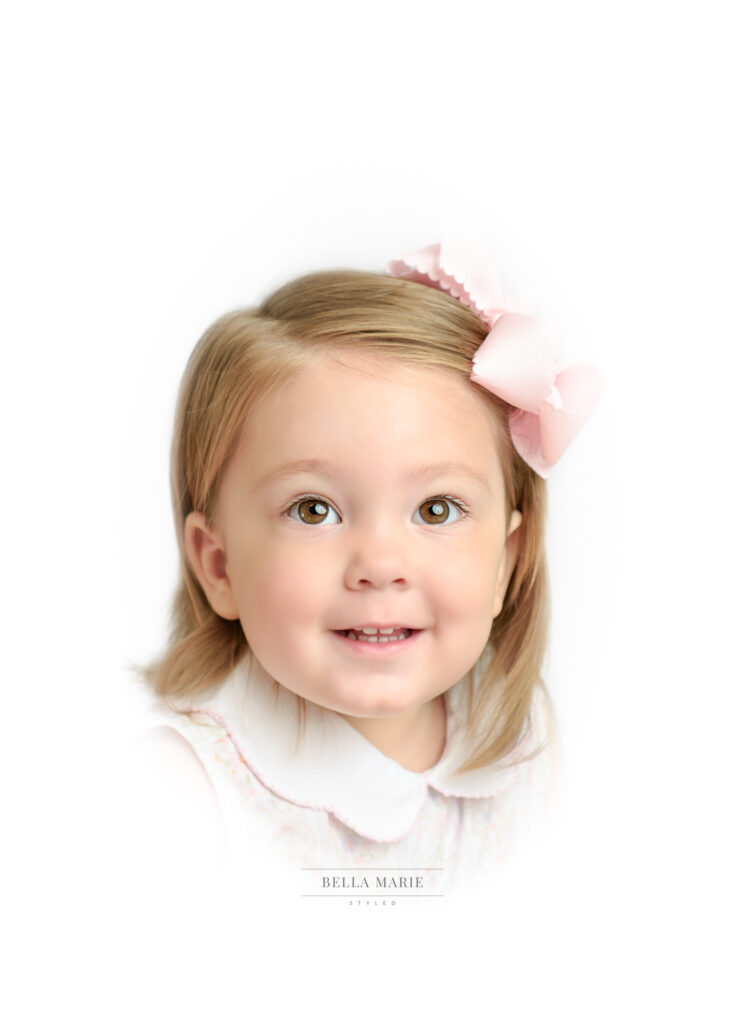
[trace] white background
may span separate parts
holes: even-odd
[[[6,839],[13,1020],[75,1006],[80,1019],[201,1019],[223,1012],[260,1021],[303,1012],[303,1019],[453,1019],[457,1014],[507,1020],[741,1020],[742,890],[743,671],[740,663],[743,337],[742,61],[733,3],[540,3],[258,4],[28,2],[3,18],[0,47],[3,104],[2,279],[4,622],[7,628],[2,752],[9,818]],[[528,295],[561,332],[565,357],[599,364],[607,387],[599,408],[551,477],[549,542],[554,611],[548,682],[560,709],[570,793],[552,841],[496,894],[468,911],[273,910],[270,903],[226,905],[209,880],[186,887],[168,909],[157,901],[158,882],[145,874],[122,881],[126,858],[105,858],[109,762],[141,711],[125,662],[151,658],[164,643],[177,563],[168,491],[168,450],[176,390],[189,352],[204,328],[226,309],[254,302],[294,273],[340,265],[380,270],[388,259],[437,240],[445,216],[462,217],[489,244],[508,290]]]

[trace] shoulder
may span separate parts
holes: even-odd
[[[564,755],[555,705],[545,685],[541,682],[534,689],[530,715],[529,729],[519,748],[521,754],[525,753],[526,759],[518,764],[522,785],[522,800],[526,810],[534,803],[540,817],[547,820],[554,814],[564,789],[565,777]]]
[[[126,812],[134,841],[140,840],[163,867],[188,863],[197,869],[215,867],[224,854],[224,831],[221,812],[216,793],[199,756],[184,735],[171,725],[161,722],[142,729],[131,737],[127,747],[127,784],[128,796]]]
[[[158,782],[175,800],[186,800],[191,807],[201,807],[206,815],[217,814],[218,806],[215,791],[204,766],[194,747],[182,732],[172,724],[160,723],[144,729],[132,738],[131,747],[133,758],[144,776],[152,783]]]

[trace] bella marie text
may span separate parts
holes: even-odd
[[[424,887],[424,875],[394,876],[375,876],[373,887],[366,876],[358,877],[335,876],[322,876],[321,881],[322,888],[374,889],[420,889]]]

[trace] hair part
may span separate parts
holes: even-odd
[[[182,575],[172,601],[169,640],[164,654],[149,664],[135,667],[155,693],[165,697],[195,696],[220,683],[249,651],[240,621],[223,620],[212,608],[185,555],[184,524],[191,511],[202,511],[211,525],[216,522],[220,489],[225,470],[238,448],[245,426],[258,402],[321,354],[342,357],[347,352],[393,357],[405,364],[438,367],[470,381],[472,358],[489,330],[480,318],[461,303],[438,290],[392,276],[358,271],[328,271],[309,274],[283,285],[257,307],[240,309],[220,317],[202,336],[187,362],[177,401],[171,453],[171,493]],[[541,673],[548,641],[549,595],[544,540],[547,495],[545,482],[518,455],[509,436],[509,404],[483,390],[496,415],[507,512],[517,508],[522,513],[516,561],[499,615],[495,617],[485,651],[466,679],[469,711],[467,733],[473,747],[460,772],[483,767],[511,754],[527,734],[535,690],[540,687],[550,716],[551,710]],[[306,702],[298,697],[302,713]],[[525,756],[535,756],[542,746]]]

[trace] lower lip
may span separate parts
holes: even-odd
[[[410,636],[403,640],[394,640],[383,643],[358,640],[338,632],[334,631],[333,635],[339,639],[351,652],[370,657],[389,657],[398,652],[402,652],[411,648],[422,633],[423,629],[411,630]]]

